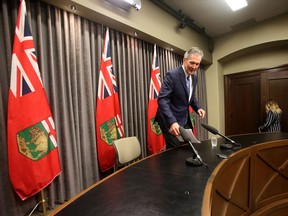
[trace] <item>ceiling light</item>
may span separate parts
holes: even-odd
[[[141,8],[141,0],[105,0],[105,1],[117,6],[126,11],[129,11],[131,7],[135,8],[138,12]]]
[[[226,2],[233,11],[236,11],[247,6],[248,5],[246,0],[225,0]]]

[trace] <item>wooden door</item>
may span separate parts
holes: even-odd
[[[264,122],[266,118],[265,107],[264,107],[267,100],[272,99],[276,100],[278,102],[279,106],[282,110],[282,114],[281,127],[282,132],[288,132],[288,67],[284,68],[281,68],[281,70],[277,69],[273,70],[270,70],[269,73],[264,73],[261,78],[262,82],[261,86],[262,99],[261,104],[262,102],[261,121]]]
[[[225,134],[227,135],[248,133],[257,132],[258,127],[261,120],[260,97],[260,73],[250,73],[248,74],[240,74],[231,76],[227,76],[225,80],[225,123],[226,121],[225,130]]]

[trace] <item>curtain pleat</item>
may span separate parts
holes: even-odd
[[[56,203],[62,203],[67,201],[108,174],[99,172],[96,146],[95,119],[96,100],[104,31],[106,27],[37,0],[26,0],[28,20],[34,40],[40,72],[55,122],[62,172],[44,191],[49,205],[53,208]],[[153,45],[132,36],[110,29],[110,36],[113,68],[117,81],[123,121],[125,136],[136,136],[140,139],[143,159],[149,154],[146,147],[147,110],[151,68],[152,64]],[[10,72],[13,43],[19,0],[2,0],[0,11],[0,67],[0,144],[1,148],[0,155],[0,164],[1,168],[0,179],[0,216],[25,215],[33,208],[40,199],[38,194],[22,202],[14,191],[9,177],[6,133],[8,92],[10,81]],[[162,80],[166,72],[182,63],[182,56],[157,46],[161,76]],[[204,85],[201,97],[205,98]],[[203,71],[203,80],[205,76]]]
[[[201,126],[201,123],[207,123],[208,116],[207,107],[206,87],[206,85],[205,70],[201,67],[200,66],[197,72],[198,80],[197,90],[196,95],[202,107],[206,112],[206,115],[204,119],[202,120],[199,119],[199,116],[194,113],[196,128],[197,139],[201,141],[207,140],[208,138],[208,131]]]

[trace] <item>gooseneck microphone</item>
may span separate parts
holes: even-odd
[[[190,157],[186,159],[186,164],[188,165],[195,166],[199,166],[204,165],[208,167],[208,165],[204,163],[202,159],[195,148],[194,147],[191,141],[191,139],[189,135],[186,130],[182,127],[179,128],[180,132],[180,133],[184,141],[189,143],[192,148],[194,154],[193,157]]]
[[[225,149],[232,149],[234,144],[235,146],[240,147],[241,147],[241,144],[237,143],[231,139],[224,135],[220,133],[219,132],[217,129],[207,124],[203,123],[201,123],[202,127],[204,128],[210,132],[216,135],[220,135],[222,137],[227,141],[230,143],[225,143],[220,145],[220,148]]]

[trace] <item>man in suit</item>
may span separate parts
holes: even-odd
[[[176,136],[180,135],[179,127],[181,126],[185,128],[192,128],[192,124],[189,115],[189,106],[191,106],[196,113],[202,118],[206,117],[205,116],[205,111],[200,106],[195,96],[197,81],[197,77],[196,72],[200,65],[201,61],[203,57],[203,51],[196,47],[192,47],[184,54],[183,61],[182,65],[168,72],[164,78],[160,91],[158,98],[158,108],[156,120],[159,124],[164,136],[166,143],[166,148],[169,148],[177,146],[181,144]]]

